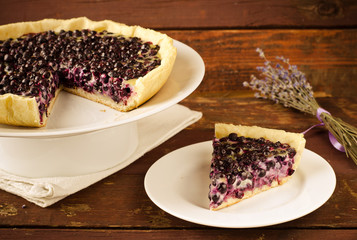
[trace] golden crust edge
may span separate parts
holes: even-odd
[[[63,19],[52,19],[50,18],[37,21],[33,21],[12,23],[0,26],[0,40],[5,40],[9,38],[16,38],[28,33],[36,33],[51,30],[58,32],[63,29],[64,30],[70,30],[83,29],[85,28],[94,30],[99,31],[107,29],[108,31],[112,31],[130,37],[132,36],[136,26],[129,26],[121,23],[117,23],[110,20],[97,21],[93,21],[85,17],[77,17],[79,18]]]
[[[0,123],[5,124],[17,126],[36,127],[42,127],[46,126],[48,117],[44,114],[42,123],[41,124],[39,111],[37,103],[34,97],[25,97],[12,94],[5,94],[0,96]],[[48,114],[50,114],[61,89],[57,89],[55,96],[51,101],[48,110]]]
[[[34,97],[32,98],[27,97],[27,98],[20,96],[12,94],[5,94],[0,96],[0,123],[2,123],[10,125],[21,126],[25,125],[35,127],[41,127],[39,113],[37,103]]]

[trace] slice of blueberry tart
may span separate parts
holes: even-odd
[[[86,98],[106,105],[123,112],[136,108],[156,94],[168,79],[174,64],[176,56],[176,49],[171,38],[164,34],[137,26],[129,26],[111,21],[92,21],[84,17],[66,20],[46,19],[40,21],[16,23],[0,26],[0,123],[15,125],[39,127],[45,126],[52,107],[58,94],[62,89]]]
[[[302,134],[287,132],[281,130],[271,129],[254,126],[245,126],[220,123],[215,125],[215,137],[213,141],[213,151],[211,163],[210,178],[211,182],[209,189],[210,210],[218,210],[229,206],[251,197],[261,192],[283,184],[289,180],[296,170],[299,164],[306,142]]]

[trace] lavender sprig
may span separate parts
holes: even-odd
[[[264,61],[264,65],[256,68],[260,72],[263,79],[259,79],[252,74],[250,82],[243,82],[243,86],[248,87],[256,91],[255,96],[258,98],[268,99],[272,100],[276,103],[282,104],[286,107],[291,107],[306,113],[311,114],[316,116],[317,111],[320,107],[313,95],[313,91],[311,85],[307,81],[304,73],[298,70],[296,65],[290,65],[289,60],[283,57],[275,57],[281,62],[274,65],[273,63],[266,58],[264,53],[259,47],[256,50]],[[351,157],[357,165],[357,128],[351,125],[346,123],[340,119],[336,118],[325,112],[323,112],[319,116],[326,127],[334,136],[338,142],[342,144],[346,151],[347,157]]]
[[[255,92],[255,96],[259,98],[270,99],[277,103],[281,103],[286,107],[292,107],[304,112],[311,114],[315,114],[319,106],[313,96],[313,91],[311,86],[307,81],[304,73],[298,70],[295,65],[290,65],[289,60],[283,57],[276,57],[284,64],[278,63],[273,67],[271,62],[267,60],[263,51],[259,48],[256,50],[261,58],[265,60],[265,67],[257,67],[264,79],[259,79],[252,75],[250,83],[246,82],[243,83],[244,86],[260,92]],[[282,65],[287,64],[287,69]]]

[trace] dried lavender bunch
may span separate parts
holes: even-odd
[[[296,65],[290,65],[289,60],[283,57],[275,57],[281,62],[274,65],[273,63],[266,58],[264,52],[259,48],[256,49],[260,57],[265,61],[263,66],[257,67],[257,71],[261,72],[263,79],[259,79],[252,74],[250,82],[244,82],[243,85],[257,91],[254,95],[258,98],[270,99],[277,103],[281,103],[286,107],[291,107],[306,113],[314,115],[318,117],[324,124],[328,130],[336,139],[343,147],[346,153],[347,157],[351,157],[357,166],[357,128],[349,124],[338,118],[332,116],[326,111],[324,111],[317,116],[317,111],[320,107],[313,95],[313,91],[311,86],[307,81],[304,73],[298,70]]]

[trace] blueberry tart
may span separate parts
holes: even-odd
[[[176,49],[171,38],[164,34],[137,26],[129,26],[111,21],[92,21],[84,17],[66,20],[46,19],[40,21],[16,23],[0,26],[0,123],[23,126],[40,127],[45,126],[56,98],[62,89],[69,92],[106,105],[123,112],[129,111],[140,106],[158,92],[170,75],[176,56]]]
[[[218,210],[229,206],[251,197],[261,192],[286,183],[292,176],[298,167],[306,142],[302,134],[287,132],[280,130],[270,129],[253,126],[245,126],[219,123],[215,125],[215,137],[213,140],[213,150],[211,163],[210,178],[211,182],[209,188],[210,210]]]

